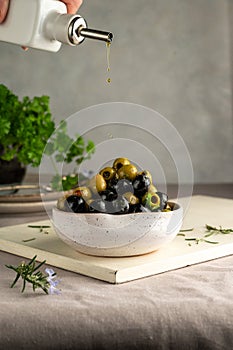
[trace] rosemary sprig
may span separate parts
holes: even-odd
[[[229,228],[227,229],[223,229],[222,226],[219,226],[219,228],[209,225],[206,224],[205,227],[207,231],[207,233],[203,236],[205,237],[186,237],[186,234],[182,232],[187,232],[195,230],[193,229],[195,228],[191,228],[180,230],[177,236],[181,236],[185,237],[185,241],[194,241],[197,245],[200,242],[204,242],[212,244],[216,244],[220,243],[216,241],[211,241],[207,239],[205,239],[209,237],[216,234],[228,234],[233,233],[233,229]],[[191,243],[189,242],[188,245],[191,246]]]
[[[46,225],[28,225],[28,227],[35,228],[49,228],[52,226]]]
[[[228,234],[233,233],[233,229],[223,229],[222,226],[219,226],[219,228],[214,227],[206,224],[205,227],[208,233],[206,233],[204,237],[208,237],[212,235],[221,233],[222,234]]]
[[[180,233],[185,232],[189,232],[194,230],[194,228],[189,228],[187,229],[182,229],[178,232],[182,232]]]
[[[41,232],[45,234],[48,234],[49,233],[48,230],[43,230],[49,228],[52,226],[46,225],[28,225],[29,228],[38,228],[39,230],[39,232]]]
[[[37,239],[34,237],[32,238],[22,240],[22,242],[29,242]]]
[[[195,237],[197,238],[185,238],[185,241],[195,241],[196,244],[199,244],[199,242],[204,242],[212,244],[216,244],[220,243],[216,241],[211,241],[204,239],[206,238],[201,238]]]
[[[57,275],[50,269],[45,269],[49,271],[48,272],[46,271],[48,275],[48,276],[44,274],[40,271],[38,271],[46,262],[46,260],[43,261],[36,266],[36,261],[35,261],[37,256],[35,255],[30,261],[27,265],[23,260],[18,266],[6,265],[5,266],[10,269],[11,269],[16,272],[16,277],[12,284],[11,283],[11,288],[13,288],[15,284],[16,284],[20,277],[23,279],[23,286],[21,292],[23,293],[25,289],[26,285],[26,281],[32,284],[33,291],[34,291],[38,288],[40,288],[47,294],[49,294],[55,292],[56,286],[58,282],[59,281],[55,281],[51,280]]]

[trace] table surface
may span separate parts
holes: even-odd
[[[21,262],[22,258],[0,251],[0,349],[96,349],[200,349],[233,349],[233,255],[223,258],[119,285],[114,285],[60,269],[55,269],[60,281],[61,295],[47,295],[39,291],[33,292],[29,285],[22,295],[20,283],[12,289],[8,288],[13,281],[14,273],[6,268],[5,264],[17,265]],[[193,193],[229,198],[233,198],[233,185],[196,185]],[[0,226],[4,226],[41,220],[46,219],[46,213],[14,216],[4,214],[0,215]],[[169,186],[168,191],[169,197],[174,197],[175,191],[175,186]]]

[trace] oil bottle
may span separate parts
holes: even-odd
[[[107,42],[111,42],[113,38],[113,34],[110,32],[97,30],[88,28],[87,23],[84,18],[77,14],[73,15],[67,13],[66,5],[62,2],[58,0],[11,0],[6,18],[2,24],[0,24],[0,41],[4,41],[22,46],[49,51],[56,52],[61,48],[62,43],[75,46],[83,42],[84,38],[89,38]]]

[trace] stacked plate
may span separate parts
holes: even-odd
[[[14,214],[18,213],[41,212],[51,210],[56,204],[56,202],[60,195],[59,192],[53,192],[49,187],[45,186],[41,189],[38,184],[28,184],[20,185],[16,184],[14,185],[8,185],[0,186],[0,213],[10,213]]]

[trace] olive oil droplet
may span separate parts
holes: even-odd
[[[107,62],[107,72],[110,72],[110,48],[111,42],[106,42],[106,46]],[[106,81],[109,83],[111,82],[111,80],[109,76]]]

